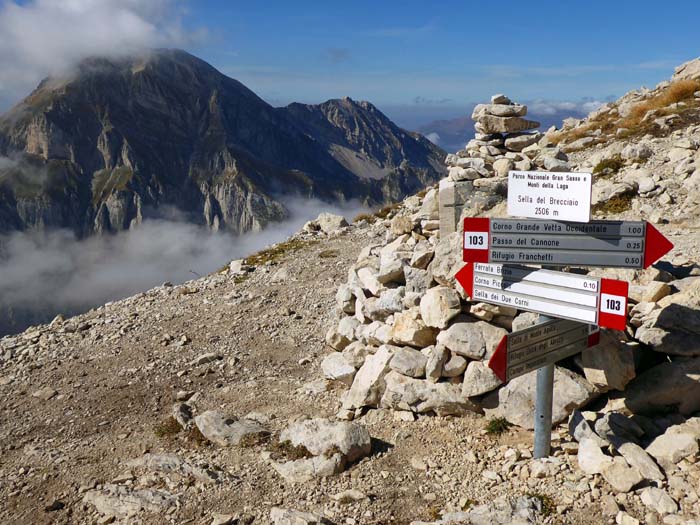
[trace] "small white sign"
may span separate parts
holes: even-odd
[[[478,249],[489,250],[489,234],[486,232],[470,232],[464,231],[464,249]]]
[[[508,214],[512,216],[554,220],[559,221],[590,222],[592,177],[589,173],[548,172],[526,171],[510,171],[508,186]]]
[[[618,315],[624,314],[624,310],[626,303],[626,298],[622,296],[608,294],[602,293],[600,298],[601,302],[600,308],[600,312]]]

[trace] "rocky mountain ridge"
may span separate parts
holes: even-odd
[[[319,106],[295,104],[285,108],[273,108],[240,83],[225,76],[206,63],[180,50],[157,50],[144,57],[84,60],[71,77],[47,79],[28,97],[0,119],[0,155],[10,158],[0,165],[0,232],[39,227],[71,229],[81,236],[127,229],[166,206],[175,207],[195,222],[237,233],[263,228],[268,222],[283,219],[287,214],[285,196],[313,197],[340,203],[353,199],[374,205],[397,200],[437,180],[444,171],[440,164],[441,150],[422,137],[402,131],[369,103],[333,99]]]

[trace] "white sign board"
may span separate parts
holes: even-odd
[[[591,173],[546,172],[530,171],[510,171],[508,186],[508,214],[512,216],[542,219],[552,219],[560,221],[589,222],[590,218],[592,178]]]

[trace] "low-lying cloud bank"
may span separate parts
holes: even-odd
[[[117,234],[78,240],[71,232],[64,230],[48,232],[21,232],[0,236],[0,335],[24,329],[27,325],[48,321],[58,313],[72,314],[149,289],[166,281],[180,283],[214,271],[233,259],[243,257],[284,239],[301,228],[304,223],[324,211],[342,214],[351,219],[363,209],[358,206],[339,207],[313,200],[296,200],[285,203],[292,214],[288,221],[272,224],[264,231],[236,236],[226,233],[216,233],[197,225],[180,221],[159,219],[148,220],[135,229]]]

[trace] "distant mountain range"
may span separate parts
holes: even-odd
[[[293,104],[279,109],[271,106],[235,79],[228,78],[203,61],[180,50],[156,50],[144,56],[118,59],[94,58],[83,61],[70,77],[45,79],[32,94],[0,118],[0,232],[38,228],[69,228],[80,236],[123,230],[168,207],[175,207],[194,222],[237,233],[259,229],[286,216],[285,199],[291,195],[341,202],[356,199],[371,206],[398,200],[444,177],[444,151],[417,133],[408,132],[397,126],[370,103],[343,98],[316,105]]]
[[[474,122],[470,117],[474,104],[467,109],[464,116],[448,119],[435,120],[418,128],[418,132],[424,135],[448,152],[455,152],[463,148],[468,141],[474,137]],[[570,109],[563,109],[549,106],[546,113],[539,113],[537,104],[528,111],[528,119],[539,121],[541,125],[541,129],[545,130],[553,125],[560,127],[563,120],[570,117],[577,118],[583,118],[589,113],[583,106],[576,105]]]

